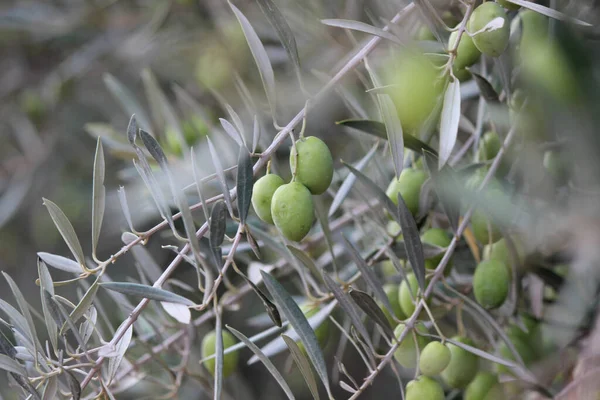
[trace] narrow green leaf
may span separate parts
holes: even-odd
[[[422,243],[423,253],[425,259],[429,259],[444,253],[445,249],[444,248],[426,243]],[[409,260],[408,255],[404,241],[397,241],[390,247],[393,251],[394,255],[403,260]]]
[[[470,71],[479,89],[481,95],[487,102],[495,104],[499,103],[499,97],[497,93],[489,82],[484,77],[477,73]]]
[[[386,39],[391,41],[397,44],[402,44],[402,41],[396,36],[389,32],[382,29],[359,21],[342,19],[325,19],[320,22],[328,26],[336,27],[358,31],[366,33]]]
[[[461,185],[456,173],[449,165],[445,165],[440,171],[437,167],[438,164],[436,156],[424,150],[423,155],[423,163],[431,178],[433,186],[442,207],[449,220],[452,229],[456,233],[458,229],[461,207],[461,199],[457,194],[457,190]]]
[[[400,218],[400,224],[403,235],[405,248],[410,264],[420,287],[422,292],[425,290],[425,271],[423,249],[418,228],[412,214],[406,205],[400,193],[398,193],[398,211]]]
[[[109,385],[114,377],[123,358],[128,348],[132,338],[133,331],[133,327],[134,326],[130,325],[116,345],[115,348],[115,355],[111,357],[108,361],[108,365],[107,370],[108,378],[106,381],[108,385]],[[124,321],[125,324],[128,321]]]
[[[366,343],[370,350],[374,353],[375,351],[369,335],[364,325],[360,316],[356,305],[352,299],[338,286],[328,274],[323,273],[323,276],[326,287],[330,290],[341,306],[345,313],[350,319],[355,328],[362,337],[364,343]]]
[[[393,330],[388,320],[385,315],[377,304],[373,298],[366,293],[355,289],[349,290],[349,294],[357,305],[361,308],[364,313],[368,316],[377,324],[383,329],[390,338],[394,338]]]
[[[279,312],[277,308],[259,288],[244,274],[240,272],[238,274],[242,276],[243,278],[258,296],[262,301],[267,313],[272,321],[276,326],[281,327],[282,325],[282,321]]]
[[[125,189],[125,187],[121,186],[120,186],[117,191],[118,196],[121,207],[129,228],[132,232],[135,232],[132,219],[131,214],[127,200]]]
[[[79,319],[85,315],[91,306],[95,298],[99,283],[99,279],[96,280],[88,289],[75,308],[69,316],[74,325],[79,321]],[[67,326],[66,324],[61,327],[60,333],[62,336],[66,331]]]
[[[58,309],[57,301],[55,301],[55,294],[51,294],[48,290],[44,290],[42,294],[44,299],[42,301],[46,303],[49,315],[56,325],[57,332],[59,327],[66,323],[66,320],[61,313],[59,307]]]
[[[344,181],[338,190],[333,200],[329,209],[328,216],[330,217],[334,214],[345,199],[352,188],[356,180],[356,175],[352,174],[348,174]],[[367,163],[371,160],[377,149],[380,143],[376,143],[362,159],[356,164],[355,168],[360,171],[364,168]]]
[[[392,156],[396,177],[399,177],[403,168],[404,158],[404,151],[403,130],[395,107],[389,95],[384,94],[378,95],[381,111],[385,126],[390,149]]]
[[[160,166],[164,168],[168,164],[166,156],[163,150],[157,140],[149,133],[144,130],[140,130],[139,133],[144,145],[150,154],[157,162]]]
[[[79,331],[71,319],[69,313],[61,303],[62,302],[69,301],[55,294],[54,296],[49,296],[49,299],[54,302],[56,309],[60,315],[61,321],[65,321],[59,326],[67,326],[71,331],[79,345],[84,352],[87,352],[87,348],[86,344],[79,333]],[[44,293],[48,294],[47,292]]]
[[[11,324],[9,325],[13,325],[15,331],[16,331],[25,338],[28,343],[33,347],[33,343],[29,337],[29,329],[25,317],[19,313],[20,312],[7,302],[0,298],[0,309],[9,317]]]
[[[215,352],[215,356],[216,358],[215,363],[214,386],[214,400],[221,400],[221,396],[223,379],[223,362],[224,356],[223,351],[222,322],[221,317],[216,300],[215,302],[215,321],[216,319],[215,328],[216,335]]]
[[[131,91],[127,88],[111,74],[108,73],[104,75],[104,82],[110,92],[121,105],[127,113],[129,115],[135,115],[142,129],[151,130],[151,125],[150,120],[145,112]]]
[[[306,383],[314,399],[318,400],[320,399],[317,386],[316,380],[308,360],[304,354],[294,340],[292,340],[289,336],[282,334],[281,336],[285,342],[289,349],[295,362],[303,376]]]
[[[257,149],[260,138],[261,132],[260,125],[258,119],[258,118],[255,114],[253,122],[253,132],[252,149],[253,154]]]
[[[93,198],[92,213],[92,253],[95,254],[104,215],[106,194],[104,185],[105,171],[105,165],[103,149],[101,139],[98,137],[95,156],[93,174],[93,190],[92,194]]]
[[[181,304],[168,302],[161,302],[161,305],[165,311],[169,315],[179,322],[183,324],[190,324],[191,320],[191,313],[190,309],[186,306]]]
[[[203,187],[201,179],[198,174],[199,170],[197,165],[195,152],[192,149],[191,156],[191,162],[194,180],[197,190],[198,195],[202,205],[202,210],[204,214],[206,222],[210,219],[208,208],[206,202],[202,193],[202,187]]]
[[[253,236],[248,229],[247,231],[246,229],[246,235],[247,241],[249,244],[254,254],[259,260],[261,259],[261,255],[260,248],[258,244]]]
[[[488,353],[484,351],[469,345],[447,338],[446,341],[455,345],[471,353],[495,363],[501,364],[510,368],[518,368],[518,365],[513,362],[494,355]]]
[[[0,354],[0,369],[17,374],[18,375],[26,377],[27,375],[25,368],[15,360],[3,354]]]
[[[122,294],[135,296],[136,297],[147,298],[151,300],[172,302],[189,306],[193,306],[195,304],[190,300],[181,296],[157,287],[127,282],[104,282],[99,284],[101,286],[109,290],[115,291]]]
[[[55,225],[77,261],[82,267],[85,265],[85,257],[80,243],[72,225],[61,209],[53,202],[47,199],[43,198],[43,203],[47,208],[50,215]]]
[[[337,121],[336,124],[345,126],[370,134],[382,139],[387,140],[387,134],[385,124],[377,121],[360,119],[346,119],[348,120]],[[423,150],[427,150],[437,155],[437,151],[418,139],[412,135],[403,132],[403,142],[405,147],[420,154]]]
[[[292,31],[283,15],[272,0],[256,0],[261,10],[265,15],[275,30],[282,44],[294,66],[298,77],[300,80],[300,74],[301,66],[296,41]]]
[[[332,397],[325,361],[320,347],[318,341],[314,332],[300,308],[279,282],[270,274],[264,271],[260,271],[266,286],[275,301],[284,315],[288,320],[299,336],[316,371],[324,385],[330,397]]]
[[[139,130],[136,117],[135,114],[132,114],[127,128],[127,138],[130,144],[134,145]]]
[[[240,147],[240,152],[238,160],[237,177],[237,195],[238,211],[241,225],[245,224],[251,200],[254,180],[253,175],[253,164],[249,153],[246,147]]]
[[[456,143],[458,132],[458,128],[460,119],[461,109],[460,82],[457,78],[449,83],[444,95],[440,125],[439,168],[440,170],[447,162]]]
[[[207,137],[209,149],[216,173],[219,180],[224,197],[225,203],[230,215],[233,216],[233,212],[230,195],[222,165],[220,161],[220,158],[211,140]]]
[[[73,400],[79,400],[81,396],[82,389],[80,383],[77,379],[73,373],[68,370],[63,370],[67,377],[68,382],[72,397]]]
[[[209,239],[211,248],[219,247],[223,244],[226,228],[226,216],[227,216],[224,201],[217,201],[213,206],[211,214],[209,230],[210,234]]]
[[[244,129],[244,124],[243,124],[241,119],[238,114],[229,104],[225,104],[225,107],[234,124],[236,129],[240,136],[245,147],[246,146],[247,148],[247,146]]]
[[[227,329],[235,336],[247,346],[260,360],[265,366],[269,372],[275,379],[281,387],[289,399],[294,399],[293,393],[287,384],[285,380],[278,370],[268,358],[264,354],[261,350],[244,335],[240,332],[230,326],[226,325]]]
[[[72,273],[79,274],[82,272],[81,266],[76,262],[70,259],[61,256],[43,252],[38,252],[37,255],[47,264],[57,269]]]
[[[266,51],[258,36],[250,23],[243,13],[228,0],[229,5],[236,16],[241,26],[260,74],[261,78],[269,104],[271,108],[272,115],[276,116],[276,94],[274,73]]]
[[[29,338],[36,348],[34,350],[36,353],[38,350],[37,346],[38,338],[35,325],[29,308],[29,305],[18,286],[10,276],[6,272],[2,271],[3,275],[10,287],[15,299],[24,318],[27,324]]]
[[[80,326],[80,334],[84,343],[88,342],[96,328],[97,316],[97,311],[95,307],[91,306],[88,312],[88,315],[85,315],[85,321]]]
[[[58,391],[58,377],[56,376],[52,376],[47,379],[46,384],[43,391],[42,398],[44,400],[51,400],[55,399]]]
[[[556,10],[529,1],[521,0],[506,0],[509,2],[534,11],[551,18],[561,21],[565,21],[573,23],[579,25],[589,27],[593,26],[591,24],[569,16]]]
[[[223,118],[219,118],[219,120],[226,134],[234,140],[240,147],[244,147],[245,145],[241,132],[237,129],[227,120]]]
[[[387,308],[391,315],[395,314],[393,308],[383,288],[383,285],[375,274],[373,270],[365,261],[354,244],[349,241],[345,235],[341,235],[343,236],[345,246],[354,261],[362,276],[365,280],[367,284],[373,291],[378,300]]]
[[[316,279],[322,280],[321,274],[312,259],[303,251],[291,245],[287,245],[287,247],[290,251],[311,273]]]

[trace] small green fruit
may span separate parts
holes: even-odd
[[[506,0],[496,0],[498,4],[499,4],[508,10],[516,10],[520,8],[520,6],[516,4]]]
[[[272,199],[275,192],[280,186],[284,185],[283,179],[279,176],[275,174],[267,174],[256,181],[253,188],[251,201],[254,209],[258,217],[266,223],[274,224],[271,212]]]
[[[422,234],[421,239],[422,243],[425,243],[445,248],[449,246],[451,241],[446,231],[440,228],[431,228]],[[434,270],[438,265],[442,259],[444,254],[440,254],[426,260],[425,261],[425,268],[430,270]],[[451,262],[450,260],[445,270],[445,274],[449,274],[451,267]]]
[[[425,376],[421,376],[416,379],[409,382],[406,387],[406,400],[442,400],[445,398],[443,388],[437,381]]]
[[[473,380],[479,369],[479,357],[453,344],[449,343],[447,345],[451,352],[451,361],[441,374],[441,376],[445,383],[449,386],[456,389],[463,389]],[[452,338],[452,340],[456,341],[475,347],[474,342],[468,338],[457,336]]]
[[[473,380],[467,387],[464,394],[464,400],[501,400],[505,398],[501,385],[499,383],[497,376],[487,371],[478,372]]]
[[[400,344],[394,354],[394,358],[403,366],[406,368],[415,368],[417,365],[417,349],[416,345],[417,343],[420,352],[427,344],[429,340],[425,337],[417,334],[417,339],[416,344],[413,336],[413,332],[409,332]],[[394,329],[394,336],[398,339],[406,327],[402,322]],[[426,334],[427,330],[425,326],[422,322],[417,322],[416,327],[418,332]]]
[[[423,41],[433,41],[437,40],[434,35],[431,31],[426,25],[422,25],[419,29],[416,35],[416,40]]]
[[[385,284],[383,287],[385,293],[389,301],[393,311],[396,318],[401,320],[407,317],[403,312],[399,302],[399,285],[393,284]],[[382,310],[385,315],[392,326],[396,324],[396,322],[389,312],[385,306],[382,306]]]
[[[485,245],[483,249],[483,258],[486,260],[497,260],[501,262],[506,266],[510,276],[512,276],[512,259],[505,237],[497,242],[490,245]],[[517,255],[517,268],[523,263],[525,256],[525,251],[523,245],[519,239],[520,238],[515,237],[513,242]]]
[[[454,63],[455,70],[463,69],[472,65],[477,62],[480,57],[481,53],[478,48],[474,44],[472,39],[466,32],[461,35],[461,39],[457,49],[456,56]],[[456,44],[456,40],[458,36],[458,31],[454,31],[450,34],[448,48],[453,49]]]
[[[471,226],[475,237],[480,243],[487,244],[492,244],[496,242],[502,238],[502,234],[498,227],[482,212],[477,209],[473,214],[471,218]]]
[[[227,54],[226,50],[220,46],[215,44],[203,51],[197,62],[195,69],[196,78],[200,86],[210,89],[217,89],[221,88],[231,81],[233,74],[234,68],[230,59]]]
[[[216,331],[211,331],[204,336],[201,345],[201,357],[205,358],[214,354],[215,352],[216,342],[217,338]],[[239,356],[237,351],[235,351],[224,355],[223,360],[223,376],[224,378],[232,374],[237,367],[238,360]],[[222,330],[222,341],[224,350],[236,344],[237,343],[234,337],[233,337],[228,331]],[[207,370],[213,375],[215,374],[216,358],[205,360],[204,364]]]
[[[543,160],[543,165],[546,170],[555,180],[558,184],[562,184],[566,182],[568,177],[567,172],[567,166],[561,156],[559,152],[550,150],[550,151],[545,152]]]
[[[450,362],[451,357],[451,353],[448,347],[440,342],[434,341],[425,346],[420,355],[419,366],[421,373],[426,376],[434,376],[439,374],[447,367]]]
[[[472,78],[472,74],[466,69],[458,69],[454,68],[453,71],[454,75],[460,82],[464,82],[469,80]]]
[[[489,131],[484,134],[481,139],[479,143],[478,153],[480,161],[485,161],[492,160],[497,155],[499,151],[502,146],[502,142],[499,137],[497,133],[493,131]]]
[[[416,298],[419,288],[417,279],[414,273],[409,273],[400,285],[399,292],[399,303],[401,308],[405,315],[410,316],[415,310],[415,304],[411,298]]]
[[[473,12],[468,22],[468,31],[473,34],[482,29],[490,22],[497,18],[502,18],[504,25],[500,28],[490,31],[480,33],[473,36],[472,39],[476,47],[484,54],[493,57],[497,57],[501,55],[507,47],[510,33],[509,22],[503,7],[496,3],[488,1],[477,7]]]
[[[314,331],[318,342],[322,349],[325,347],[328,341],[330,334],[330,323],[329,319],[325,319]],[[307,319],[313,316],[318,313],[319,309],[320,308],[310,303],[305,303],[300,306],[301,310]],[[305,348],[301,341],[297,342],[299,349],[306,354]]]
[[[386,191],[387,196],[391,199],[394,204],[398,204],[397,196],[400,194],[407,207],[413,215],[417,215],[419,208],[419,204],[421,188],[428,176],[425,171],[409,168],[402,169],[399,179],[393,179]]]
[[[311,228],[314,218],[314,210],[313,203],[310,191],[303,185],[298,182],[292,182],[278,187],[274,193],[271,202],[271,214],[275,225],[288,240],[299,242],[307,235]]]
[[[492,309],[500,307],[506,299],[508,294],[510,277],[507,266],[503,263],[497,260],[487,260],[480,263],[476,268],[473,278],[473,288],[476,300],[486,309]]]
[[[290,158],[290,166],[291,170],[296,172],[296,181],[301,183],[308,188],[313,195],[318,195],[324,193],[330,185],[333,175],[333,161],[331,153],[326,144],[321,139],[311,136],[299,140],[295,143],[297,154],[292,151]]]
[[[518,13],[511,23],[511,31],[515,32],[520,28],[521,36],[521,44],[546,38],[548,33],[549,22],[549,18],[537,12],[528,9],[524,9]]]
[[[513,335],[509,335],[510,340],[526,366],[530,365],[536,358],[535,353],[528,342],[519,336]],[[507,360],[515,361],[515,358],[510,350],[503,340],[498,347],[498,352],[501,357]],[[499,374],[512,374],[512,371],[507,367],[501,364],[496,364],[496,369]]]

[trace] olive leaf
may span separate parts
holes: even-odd
[[[115,346],[114,354],[109,358],[107,372],[108,378],[105,383],[110,384],[112,380],[115,376],[117,371],[128,348],[132,338],[133,332],[133,325],[130,325],[126,330],[120,339]],[[123,324],[127,323],[126,319]],[[118,329],[119,332],[122,325]]]
[[[444,95],[440,126],[440,135],[439,170],[445,165],[449,158],[456,143],[461,110],[460,82],[456,78],[449,83]]]
[[[289,336],[282,334],[281,336],[290,350],[290,352],[307,385],[314,399],[318,400],[320,399],[316,382],[314,375],[310,366],[309,362],[306,357],[301,351],[299,347],[294,340],[292,340]]]
[[[136,116],[136,125],[138,119],[142,129],[151,130],[151,125],[150,120],[145,112],[131,91],[127,88],[117,79],[112,75],[107,72],[104,76],[104,82],[110,92],[126,111],[128,115]],[[127,132],[130,132],[129,128]]]
[[[241,225],[245,224],[251,202],[254,181],[253,174],[253,167],[251,158],[247,148],[242,146],[240,148],[240,152],[238,160],[237,175],[237,195],[238,211]]]
[[[400,224],[403,235],[405,249],[412,269],[422,292],[425,290],[425,270],[423,249],[418,229],[412,214],[406,205],[400,193],[398,193],[398,212],[400,219]]]
[[[43,203],[47,208],[50,215],[55,225],[75,258],[82,268],[85,264],[85,257],[80,243],[73,227],[70,221],[61,209],[53,202],[47,199],[43,198]]]
[[[39,258],[43,260],[47,264],[57,269],[72,273],[79,274],[82,272],[81,266],[76,262],[72,260],[62,256],[57,255],[44,252],[38,252],[37,254]]]
[[[531,10],[539,13],[548,17],[562,21],[572,22],[578,25],[591,27],[591,24],[572,17],[566,15],[558,11],[530,1],[520,0],[506,0],[509,2]]]
[[[244,273],[238,272],[238,273],[247,283],[259,297],[262,301],[268,315],[275,325],[282,328],[282,321],[279,312],[277,308],[268,298]]]
[[[429,173],[434,188],[443,210],[447,216],[453,231],[456,233],[458,229],[460,214],[461,199],[459,195],[462,191],[460,189],[462,185],[459,180],[456,173],[449,165],[445,165],[440,171],[437,167],[438,164],[437,157],[431,153],[423,151],[423,162],[424,166]]]
[[[221,314],[217,304],[216,299],[214,303],[215,325],[215,338],[216,336],[214,352],[215,350],[215,359],[214,382],[214,400],[221,400],[221,396],[223,379],[223,367],[224,357],[223,348],[222,323]]]
[[[349,290],[349,294],[355,302],[363,311],[368,316],[384,330],[388,334],[390,338],[394,338],[393,330],[388,320],[385,315],[377,304],[373,298],[366,293],[355,289]]]
[[[208,145],[212,160],[215,167],[216,173],[219,180],[226,205],[230,215],[233,216],[233,211],[231,203],[231,199],[224,172],[219,156],[211,140],[207,136]]]
[[[219,118],[219,120],[226,134],[234,140],[240,147],[244,147],[245,145],[244,141],[242,140],[244,139],[240,131],[235,127],[227,120],[223,118]]]
[[[386,130],[389,145],[394,165],[395,172],[395,176],[399,177],[403,167],[404,159],[404,146],[402,125],[400,121],[394,104],[389,95],[383,94],[378,94],[377,96],[379,100],[380,107]]]
[[[150,286],[136,283],[124,282],[103,282],[98,284],[108,290],[112,290],[122,294],[131,295],[140,298],[148,298],[149,300],[164,301],[176,303],[191,306],[195,305],[192,301],[188,299],[176,294],[157,287]]]
[[[324,19],[320,22],[328,26],[336,27],[358,31],[383,38],[397,44],[404,44],[398,37],[391,33],[387,31],[365,23],[359,21],[343,19]]]
[[[488,80],[481,75],[475,72],[471,71],[471,73],[478,87],[482,97],[488,102],[495,104],[499,103],[499,97],[497,93]]]
[[[37,353],[38,338],[35,325],[30,311],[30,307],[24,296],[16,283],[6,272],[2,271],[3,276],[9,285],[15,299],[17,303],[27,325],[27,332],[31,341],[34,345],[34,351]]]
[[[92,212],[92,253],[96,255],[96,248],[98,241],[105,209],[105,205],[106,193],[104,185],[105,171],[105,163],[101,138],[98,138],[94,162],[93,177],[93,188],[92,195],[93,199]]]

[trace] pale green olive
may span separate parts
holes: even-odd
[[[275,225],[288,240],[299,242],[307,235],[312,226],[314,218],[314,207],[310,191],[305,186],[298,182],[292,182],[279,186],[276,190],[273,195],[271,203],[271,214]]]
[[[507,47],[509,42],[510,30],[508,19],[503,7],[496,3],[487,1],[476,8],[469,19],[468,24],[468,29],[472,36],[473,42],[478,49],[484,54],[493,57],[497,57],[501,55]],[[479,31],[496,18],[503,18],[503,26],[494,30],[477,33]]]
[[[256,181],[253,188],[251,201],[254,209],[258,217],[265,222],[270,224],[274,224],[271,212],[271,207],[273,195],[278,188],[284,184],[283,178],[275,174],[267,174]]]
[[[217,336],[216,331],[211,331],[204,336],[201,345],[201,357],[205,358],[214,354],[216,345]],[[223,360],[223,370],[222,368],[223,377],[227,377],[233,373],[237,367],[239,356],[237,350],[224,355]],[[236,344],[237,343],[234,337],[228,331],[222,330],[222,338],[223,350]],[[216,358],[212,358],[204,362],[204,365],[209,372],[214,376],[216,365]]]
[[[333,175],[333,161],[331,153],[327,145],[320,139],[313,136],[300,139],[295,143],[297,154],[292,150],[290,157],[290,167],[291,171],[296,173],[296,181],[301,183],[308,188],[313,195],[318,195],[324,193],[330,185]]]

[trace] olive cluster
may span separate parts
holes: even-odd
[[[324,193],[330,185],[333,175],[333,160],[330,150],[324,142],[315,136],[298,139],[292,149],[289,162],[293,176],[292,181],[286,184],[280,176],[270,173],[257,180],[254,185],[252,197],[253,208],[260,219],[269,224],[274,224],[288,240],[299,242],[307,235],[311,228],[314,220],[314,209],[312,195],[318,195]]]

